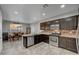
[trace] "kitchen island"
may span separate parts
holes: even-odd
[[[47,33],[40,33],[38,34],[27,34],[22,36],[23,40],[23,44],[25,48],[26,46],[26,48],[39,43],[42,42],[49,43],[49,37],[50,33],[45,34]]]

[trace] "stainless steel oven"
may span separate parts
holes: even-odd
[[[49,44],[54,46],[58,46],[58,36],[56,35],[50,35],[49,38]]]

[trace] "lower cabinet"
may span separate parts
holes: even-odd
[[[34,38],[34,44],[36,44],[42,42],[49,43],[49,37],[50,36],[41,34],[39,35],[35,35]]]
[[[41,42],[49,43],[49,35],[45,35],[41,34],[40,35],[36,35],[28,37],[23,37],[23,44],[25,48],[26,48],[33,45],[37,44]]]
[[[59,47],[64,48],[77,53],[76,40],[75,38],[71,38],[63,37],[59,37],[59,39],[58,43],[59,41],[58,45]]]
[[[58,45],[59,47],[66,48],[67,42],[66,44],[66,39],[62,38],[64,37],[60,38],[59,36],[59,40],[58,43],[59,41]]]
[[[72,51],[77,52],[76,41],[76,39],[74,38],[70,38],[68,39],[67,40],[67,49],[68,49]]]
[[[23,45],[26,49],[27,47],[27,37],[23,37]]]
[[[34,38],[34,44],[40,43],[41,42],[40,35],[35,35]]]
[[[43,42],[48,43],[49,43],[49,35],[42,35],[41,39],[42,39]]]

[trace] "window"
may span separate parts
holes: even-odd
[[[12,23],[11,25],[10,23],[10,32],[21,32],[22,30],[22,24],[16,24]]]

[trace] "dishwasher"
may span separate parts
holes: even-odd
[[[27,46],[31,46],[34,45],[34,37],[33,36],[29,36],[28,38],[27,36]]]

